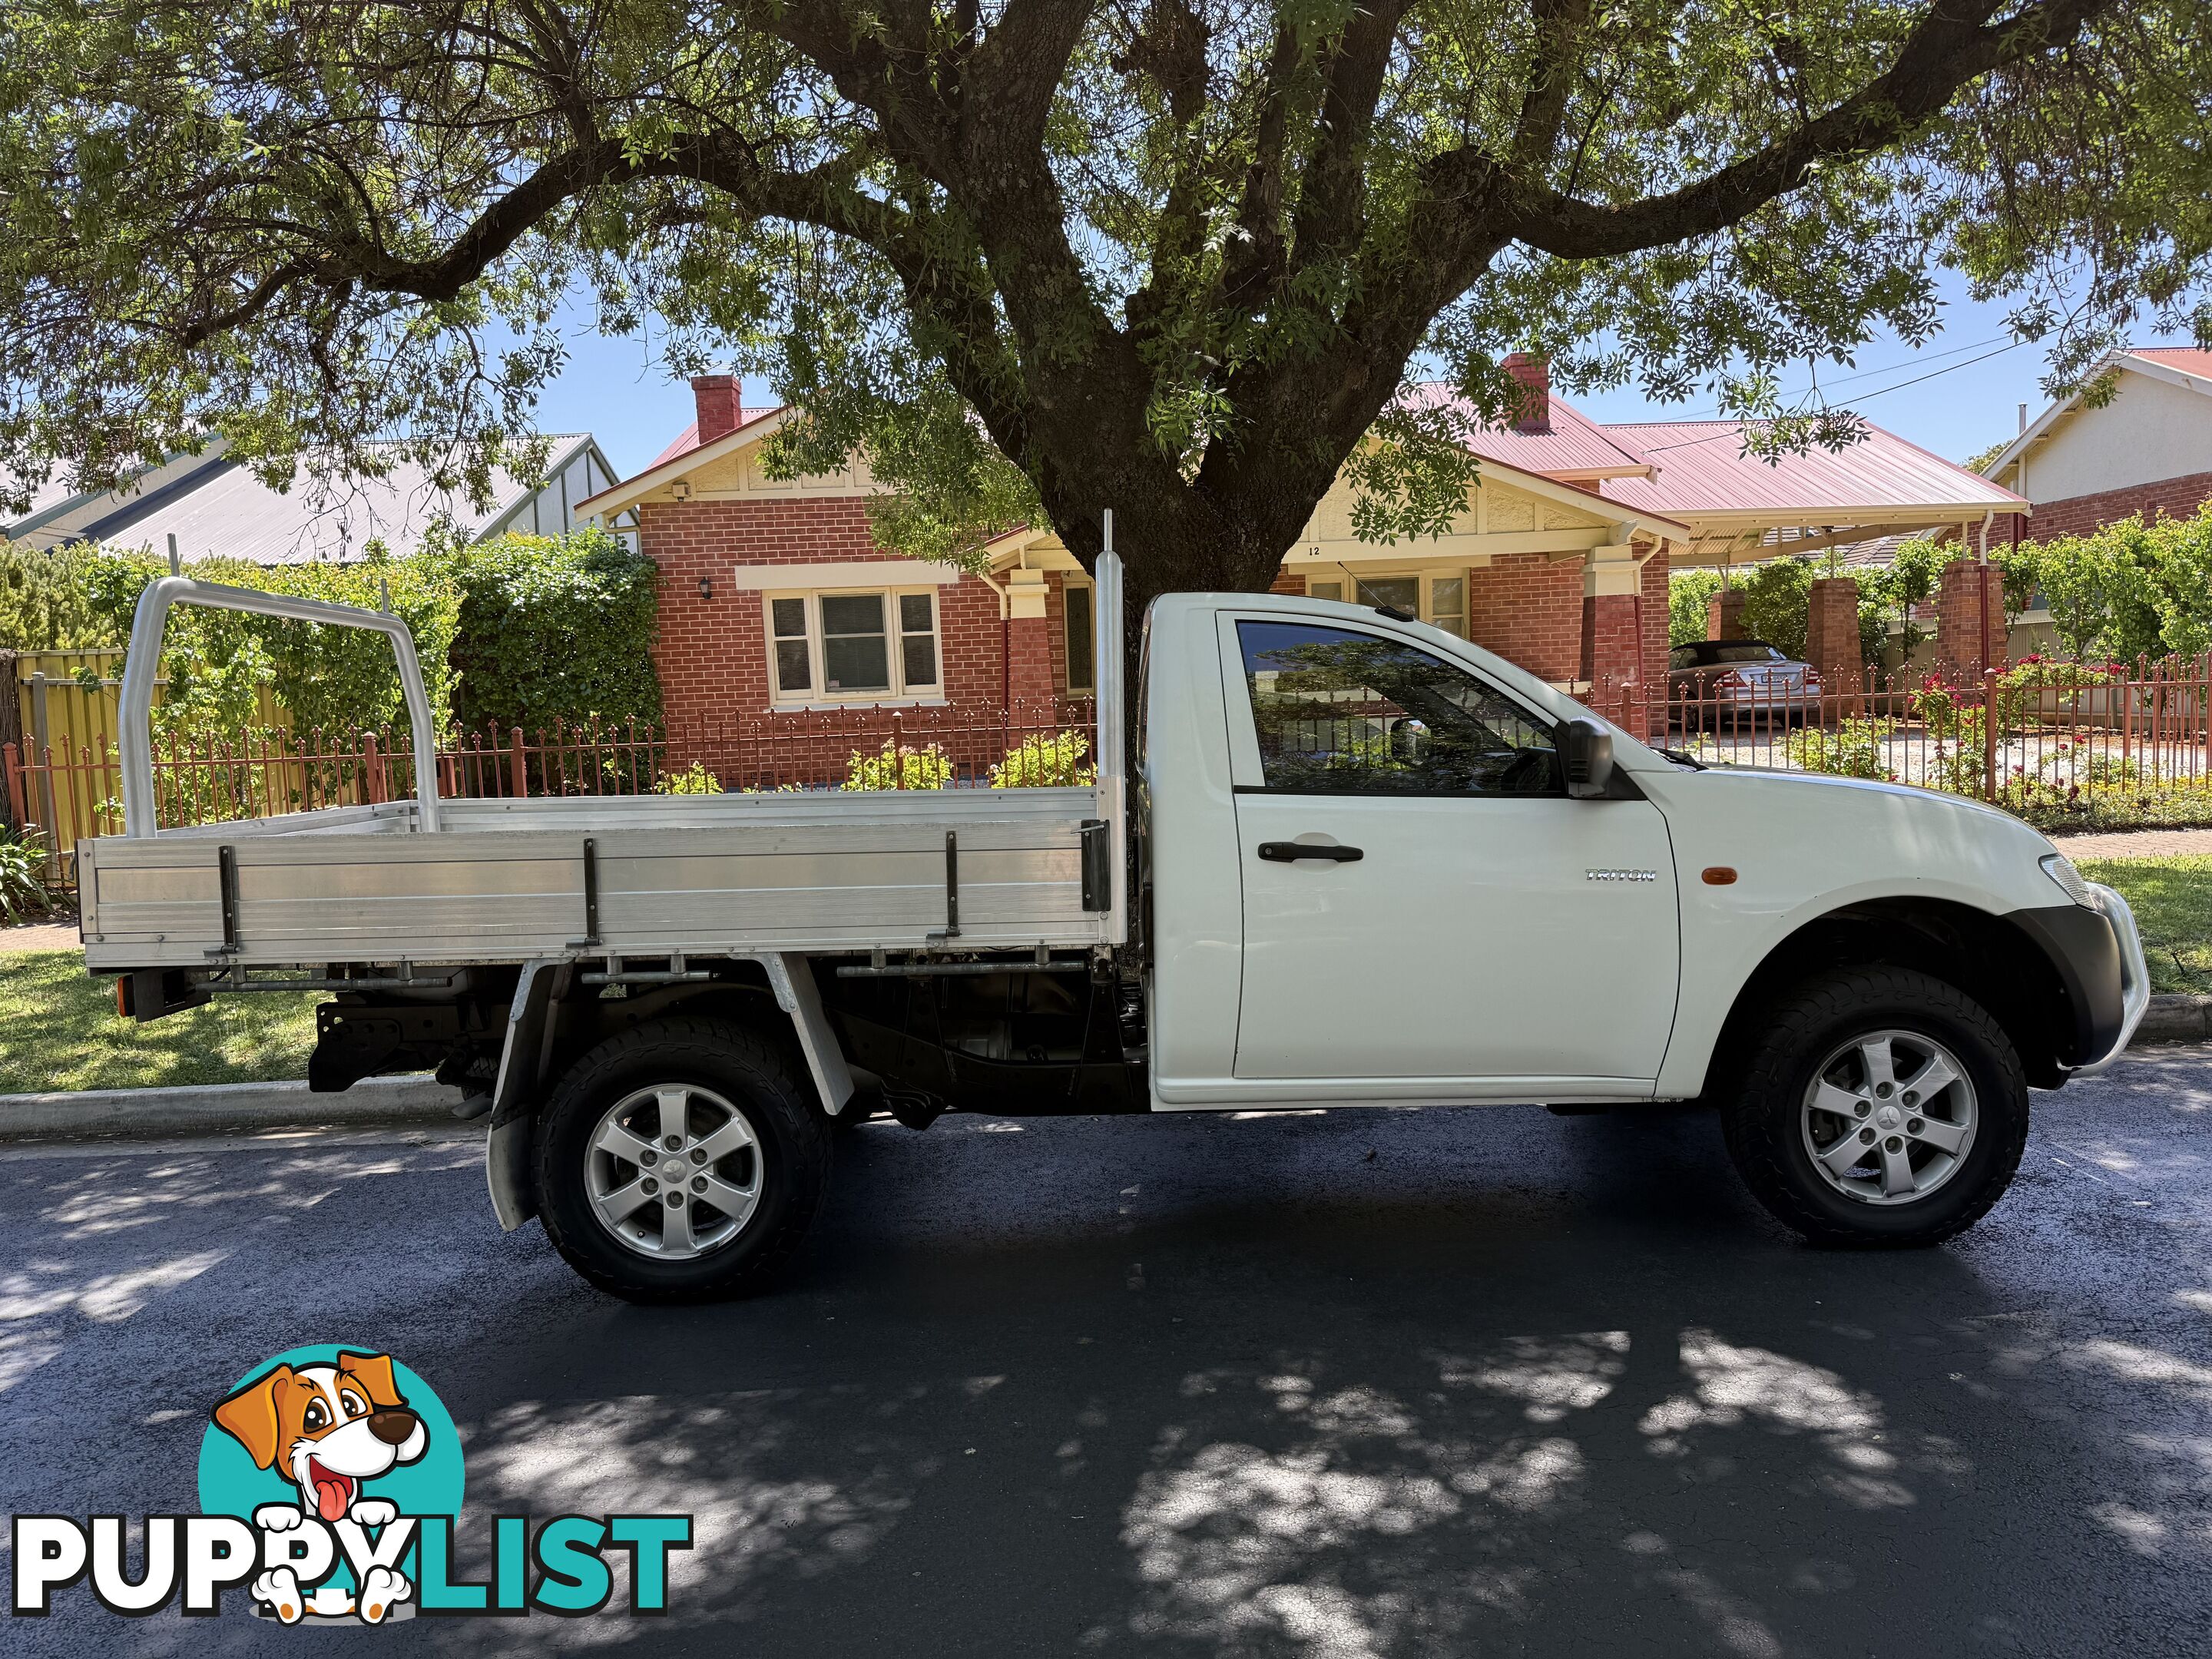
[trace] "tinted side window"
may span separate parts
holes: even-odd
[[[1469,673],[1416,647],[1376,635],[1314,624],[1252,620],[1237,625],[1267,788],[1299,793],[1539,795],[1562,793],[1551,731]]]

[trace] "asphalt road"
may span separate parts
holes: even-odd
[[[9,1511],[188,1510],[205,1413],[234,1377],[272,1352],[319,1340],[387,1348],[437,1387],[466,1441],[470,1513],[676,1510],[696,1515],[701,1547],[677,1560],[666,1620],[418,1620],[394,1629],[282,1631],[233,1606],[220,1620],[118,1620],[73,1592],[49,1620],[0,1626],[9,1654],[637,1650],[738,1656],[1661,1654],[2212,1653],[2212,1051],[2175,1049],[2047,1097],[2015,1191],[1972,1235],[1945,1249],[1904,1255],[1818,1253],[1766,1224],[1733,1181],[1710,1118],[1679,1112],[1557,1120],[1533,1108],[1020,1123],[948,1117],[924,1134],[871,1125],[844,1150],[832,1212],[787,1289],[744,1305],[649,1312],[602,1300],[568,1273],[534,1227],[502,1237],[487,1210],[475,1139],[442,1132],[0,1149],[0,1492]]]

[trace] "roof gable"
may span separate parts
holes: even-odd
[[[357,558],[373,538],[404,552],[442,518],[477,537],[495,532],[580,458],[589,454],[609,477],[613,471],[590,434],[553,434],[543,483],[499,471],[489,507],[478,511],[464,495],[439,490],[422,465],[403,460],[384,477],[335,482],[325,488],[303,477],[287,491],[272,489],[238,462],[221,459],[168,486],[133,500],[75,532],[75,538],[159,550],[173,534],[185,560],[216,555],[266,565]]]
[[[1983,467],[1984,475],[1993,478],[2013,466],[2037,444],[2054,433],[2068,418],[2083,409],[2087,387],[2109,373],[2142,374],[2212,396],[2212,353],[2192,347],[2130,347],[2111,352],[2085,379],[2082,386],[2065,398],[2049,404],[2015,439]]]

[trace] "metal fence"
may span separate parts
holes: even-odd
[[[1585,694],[1591,705],[1629,730],[1708,765],[1759,767],[1881,779],[1990,800],[2042,824],[2176,805],[2212,817],[2212,656],[2123,664],[2030,660],[1977,676],[1909,675],[1840,686],[1784,682],[1749,672],[1730,685],[1600,681]],[[1082,698],[899,708],[828,708],[657,726],[588,724],[527,732],[520,727],[460,734],[436,754],[441,793],[453,798],[617,795],[664,792],[950,788],[1087,782],[1094,704]],[[270,729],[237,738],[171,735],[157,744],[154,771],[159,821],[164,828],[410,798],[416,763],[405,732],[386,728],[331,735]],[[76,840],[121,830],[119,769],[112,740],[100,732],[67,748],[26,740],[0,744],[8,817],[21,831],[46,838],[59,882],[73,884]]]
[[[436,752],[439,792],[447,798],[506,798],[737,791],[989,787],[1088,782],[1094,705],[1085,698],[896,708],[833,708],[665,725],[587,723],[528,732],[520,727],[460,734]],[[173,733],[156,741],[154,769],[158,821],[163,829],[412,798],[416,762],[406,732],[386,727],[334,735],[266,729],[240,737]],[[22,833],[45,838],[58,881],[73,886],[77,840],[122,830],[118,757],[106,732],[66,748],[27,741],[0,744],[9,821]]]
[[[1593,705],[1630,731],[1709,765],[1753,766],[1885,780],[1972,796],[2045,823],[2094,816],[2099,808],[2144,810],[2200,796],[2212,811],[2212,656],[2120,664],[2031,659],[1978,674],[1905,674],[1835,687],[1746,671],[1731,684],[1611,681],[1591,688]]]

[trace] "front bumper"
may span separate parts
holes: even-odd
[[[2130,908],[2120,893],[2107,885],[2087,884],[2099,909],[2111,927],[2119,949],[2121,1017],[2117,1037],[2101,1055],[2074,1068],[2075,1077],[2094,1076],[2109,1068],[2124,1053],[2147,1011],[2151,994],[2147,963],[2137,926]]]

